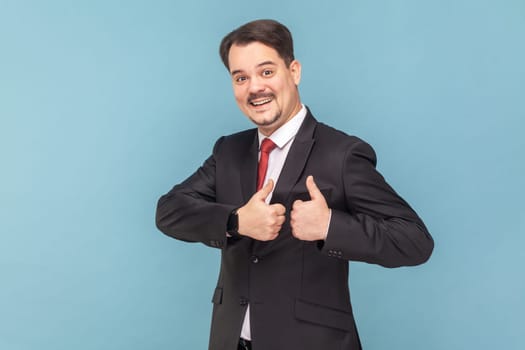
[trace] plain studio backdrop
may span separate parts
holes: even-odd
[[[195,170],[210,153],[216,138],[252,126],[235,106],[228,74],[218,57],[218,44],[227,31],[256,18],[275,18],[288,26],[295,37],[296,55],[303,65],[302,98],[319,120],[371,142],[378,154],[378,167],[389,182],[420,214],[437,242],[429,263],[415,268],[387,269],[362,263],[351,263],[350,283],[356,319],[365,350],[524,349],[525,279],[525,4],[524,0],[378,1],[211,1],[16,1],[0,0],[0,348],[8,350],[206,349],[208,340],[212,292],[217,279],[219,251],[196,244],[182,243],[162,235],[154,226],[156,199]]]

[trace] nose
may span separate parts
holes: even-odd
[[[263,80],[259,77],[255,76],[257,77],[252,77],[249,82],[249,92],[252,93],[256,93],[264,91],[265,88]]]

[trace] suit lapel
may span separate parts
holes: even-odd
[[[303,171],[309,156],[313,145],[315,141],[313,136],[317,122],[308,109],[306,117],[295,138],[288,154],[274,191],[271,202],[274,203],[286,203],[292,189],[299,179]]]
[[[243,157],[241,157],[242,161],[240,165],[240,179],[244,203],[248,202],[249,200],[255,192],[256,188],[256,183],[258,160],[258,138],[256,130],[252,139],[251,144],[245,149],[245,153]]]

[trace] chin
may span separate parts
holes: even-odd
[[[249,118],[258,126],[269,127],[276,124],[279,120],[281,116],[280,114],[271,114],[268,116],[261,117],[260,115],[256,115],[252,118]]]

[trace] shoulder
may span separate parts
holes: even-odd
[[[341,130],[335,128],[317,120],[314,116],[309,108],[307,106],[307,115],[302,129],[307,133],[308,133],[307,129],[313,131],[312,136],[316,141],[332,143],[336,145],[344,146],[346,147],[356,143],[365,142],[358,137],[347,133]]]
[[[247,141],[251,142],[257,134],[257,129],[255,128],[251,128],[253,129],[249,129],[235,133],[221,137],[224,139],[228,141],[229,142],[247,142]]]
[[[234,150],[239,151],[239,149],[245,149],[251,146],[255,142],[257,135],[257,129],[254,128],[238,132],[233,134],[222,136],[219,138],[217,140],[214,147],[214,153],[218,152],[219,150],[223,151],[227,151]]]
[[[315,142],[318,147],[322,148],[324,152],[337,153],[345,157],[355,157],[366,158],[374,164],[376,163],[376,154],[372,146],[358,136],[348,134],[345,132],[320,122],[317,122],[317,124],[314,135]]]
[[[320,142],[327,143],[335,147],[340,148],[338,147],[346,148],[356,146],[354,145],[364,144],[370,147],[368,143],[359,137],[354,135],[351,135],[343,131],[328,125],[318,121],[315,133],[315,139]]]

